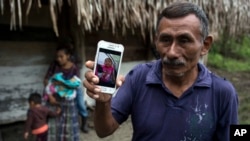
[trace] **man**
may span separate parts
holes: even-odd
[[[236,91],[232,85],[227,81],[213,74],[204,66],[198,63],[200,57],[207,54],[212,43],[212,38],[208,33],[208,19],[204,13],[197,5],[186,3],[174,3],[163,10],[158,20],[155,42],[156,48],[160,55],[161,59],[153,62],[139,65],[128,73],[124,82],[117,92],[116,96],[111,99],[110,95],[101,93],[99,88],[95,85],[99,81],[92,71],[85,73],[86,79],[83,83],[87,89],[87,94],[96,100],[96,106],[94,119],[95,127],[98,136],[103,137],[110,135],[131,115],[133,130],[133,141],[161,141],[165,140],[172,141],[229,141],[229,132],[230,124],[237,124],[238,120],[237,114],[238,102]],[[86,65],[89,69],[93,67],[93,62],[87,62]]]

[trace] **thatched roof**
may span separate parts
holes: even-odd
[[[54,30],[57,36],[58,34],[56,20],[58,11],[60,12],[62,6],[66,1],[74,9],[78,24],[81,25],[84,31],[90,31],[90,32],[94,29],[98,29],[101,27],[107,27],[111,29],[114,34],[119,30],[116,29],[122,29],[123,36],[128,31],[135,32],[135,29],[140,29],[142,37],[145,37],[147,31],[152,36],[156,26],[157,16],[161,10],[165,7],[170,3],[178,0],[46,0],[50,2],[49,3],[51,15]],[[191,1],[201,6],[207,14],[209,18],[210,22],[210,30],[216,32],[221,33],[225,29],[227,30],[228,34],[233,36],[250,32],[250,0],[186,0]],[[16,19],[18,19],[18,23],[21,27],[22,23],[21,18],[24,15],[28,15],[30,11],[32,5],[36,4],[38,7],[42,7],[41,1],[45,0],[0,0],[0,11],[3,15],[4,3],[10,3],[11,18],[10,29],[14,29],[16,25]],[[22,8],[26,8],[26,13],[22,14]],[[22,6],[21,2],[26,3],[26,7],[20,7]]]

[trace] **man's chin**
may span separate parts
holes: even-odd
[[[171,72],[173,71],[169,72],[171,71],[166,71],[165,74],[172,77],[180,77],[184,76],[184,73],[182,72]]]

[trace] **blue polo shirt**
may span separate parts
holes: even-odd
[[[163,83],[161,70],[162,66],[160,60],[152,62],[138,65],[127,74],[125,82],[119,89],[116,95],[112,99],[111,107],[113,116],[119,124],[123,123],[131,114],[131,118],[133,127],[133,141],[229,141],[229,130],[230,124],[238,124],[238,100],[236,92],[230,82],[211,73],[206,67],[201,64],[198,64],[199,74],[196,81],[180,98],[176,98]]]

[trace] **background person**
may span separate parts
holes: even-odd
[[[61,111],[60,107],[57,107],[57,110],[54,112],[50,110],[46,107],[42,105],[42,98],[40,94],[38,93],[31,93],[28,99],[29,105],[29,109],[27,113],[27,119],[25,124],[25,128],[24,139],[27,140],[29,135],[30,129],[32,134],[36,135],[36,141],[47,141],[47,134],[49,129],[48,126],[47,122],[47,118],[51,117],[55,117],[60,115]]]
[[[56,51],[57,57],[57,59],[51,63],[47,72],[44,79],[44,85],[45,87],[48,83],[49,78],[51,78],[54,74],[59,73],[63,73],[63,77],[64,75],[65,79],[69,79],[73,77],[74,76],[80,77],[79,69],[75,63],[76,58],[72,54],[72,48],[73,48],[71,44],[64,43],[59,45]],[[88,114],[87,107],[84,101],[84,95],[83,90],[81,85],[80,87],[76,89],[76,95],[75,102],[77,106],[78,111],[81,117],[81,124],[80,128],[82,132],[87,133],[88,133],[89,129],[88,128],[88,122],[87,124],[88,118]]]

